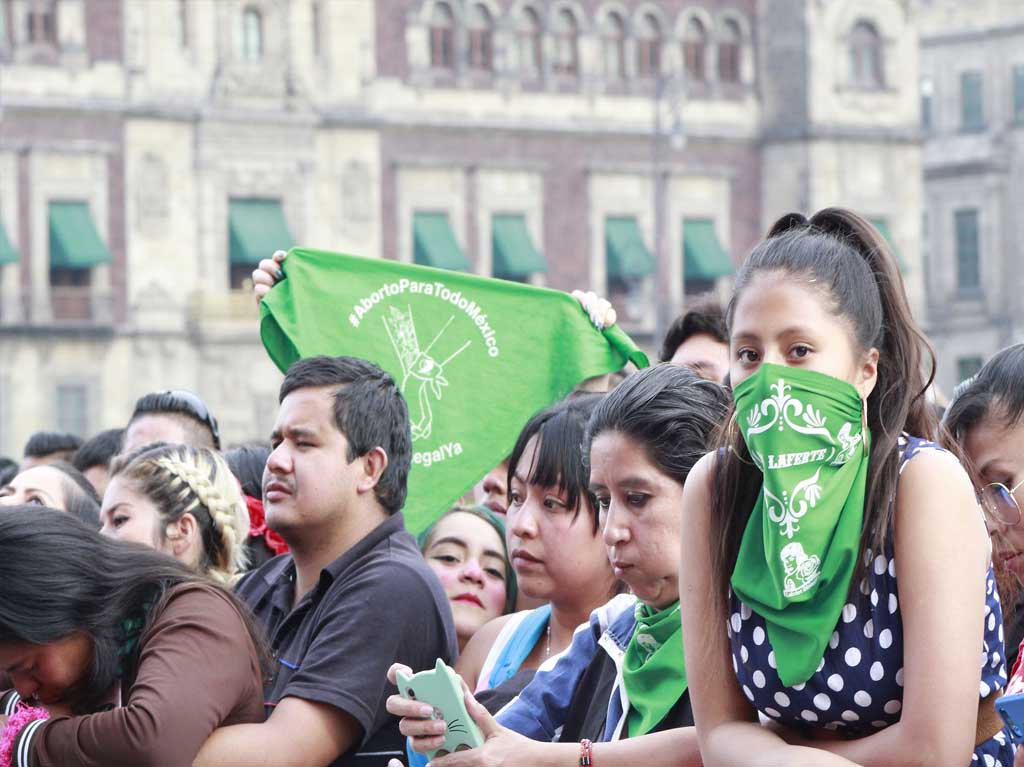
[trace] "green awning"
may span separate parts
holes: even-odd
[[[713,280],[734,274],[735,268],[728,254],[722,246],[715,230],[714,223],[711,219],[685,219],[683,225],[684,279]]]
[[[2,223],[0,223],[0,265],[8,264],[18,262],[19,257],[8,237]]]
[[[285,219],[279,199],[232,199],[229,204],[230,264],[255,265],[261,260],[270,257],[275,250],[287,250],[296,244]]]
[[[500,278],[520,278],[547,271],[546,262],[534,245],[527,228],[524,215],[493,215],[492,221],[493,275]]]
[[[654,272],[656,267],[655,261],[644,243],[641,231],[635,217],[608,217],[605,222],[605,234],[607,265],[607,275],[609,279],[626,279],[646,277]]]
[[[897,263],[900,273],[905,274],[908,272],[908,266],[903,258],[901,253],[894,241],[886,219],[876,218],[869,221],[882,235],[887,242],[894,257]]]
[[[102,241],[94,223],[87,203],[77,201],[49,202],[49,251],[51,267],[77,269],[87,269],[97,265],[111,262],[111,255]]]
[[[452,231],[447,213],[438,213],[415,213],[413,225],[414,243],[414,260],[416,264],[458,271],[469,271],[469,264]]]

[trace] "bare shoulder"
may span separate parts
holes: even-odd
[[[513,617],[515,613],[500,616],[490,621],[478,630],[468,642],[460,655],[455,668],[471,688],[475,688],[480,672],[489,653],[502,629]]]
[[[962,501],[975,511],[977,507],[972,483],[966,471],[954,454],[940,449],[925,449],[919,451],[902,466],[896,496],[898,511],[920,505],[915,500],[925,498],[930,499],[945,498],[947,502],[940,505],[944,507],[956,507],[955,501]],[[942,513],[938,510],[932,509],[932,513]]]

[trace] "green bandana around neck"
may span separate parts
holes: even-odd
[[[734,388],[737,421],[753,461],[763,473],[763,485],[744,532],[731,580],[732,590],[745,605],[765,619],[781,682],[789,687],[806,681],[816,670],[845,603],[856,562],[862,526],[871,436],[863,427],[861,397],[852,384],[812,371],[766,363]]]
[[[636,606],[637,625],[625,651],[622,670],[623,681],[630,705],[627,723],[629,736],[634,737],[648,733],[663,720],[687,689],[680,611],[680,603],[676,602],[660,611],[639,601]]]

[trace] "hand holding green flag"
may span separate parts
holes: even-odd
[[[321,354],[354,356],[373,361],[394,376],[407,400],[412,430],[413,458],[405,516],[411,530],[421,530],[509,454],[522,426],[534,412],[563,398],[581,381],[621,369],[629,361],[646,368],[648,358],[617,325],[600,331],[591,324],[575,299],[559,291],[421,266],[306,249],[293,249],[283,266],[287,277],[261,301],[261,338],[271,358],[283,372],[297,359]]]

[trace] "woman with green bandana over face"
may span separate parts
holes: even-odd
[[[1014,755],[992,705],[1006,681],[1001,614],[984,522],[968,477],[955,456],[935,446],[936,424],[925,394],[934,371],[934,355],[911,316],[896,262],[879,233],[857,214],[828,208],[808,220],[794,213],[779,220],[742,266],[727,313],[735,409],[721,449],[704,457],[693,470],[682,497],[685,519],[680,586],[686,664],[702,758],[706,764],[1011,765]]]

